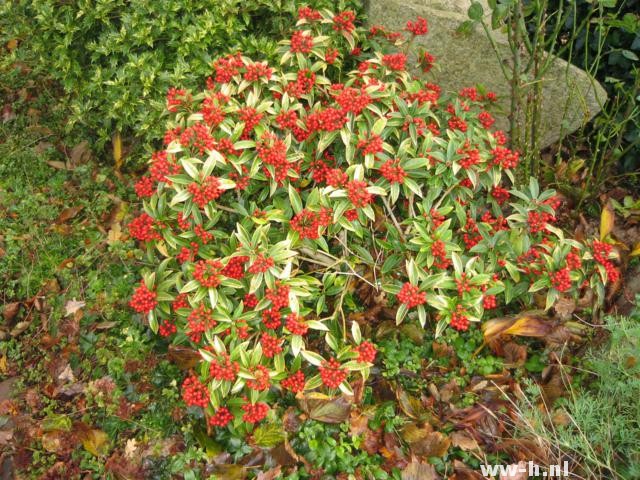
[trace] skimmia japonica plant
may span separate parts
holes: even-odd
[[[447,327],[465,331],[483,320],[530,305],[534,295],[545,294],[548,308],[561,296],[577,297],[589,288],[602,298],[605,283],[617,277],[610,245],[597,242],[583,243],[567,238],[553,225],[559,200],[552,191],[541,192],[535,179],[524,189],[510,188],[519,154],[508,149],[504,133],[490,131],[494,119],[484,108],[496,98],[470,87],[449,99],[437,87],[409,75],[405,53],[363,52],[352,12],[331,13],[302,8],[295,32],[282,44],[280,65],[268,65],[237,54],[216,60],[205,90],[197,94],[173,88],[167,95],[171,122],[164,138],[165,148],[151,158],[149,173],[135,186],[145,211],[130,224],[131,236],[144,243],[155,269],[145,273],[130,305],[147,318],[152,329],[175,342],[192,345],[201,354],[201,365],[183,381],[183,398],[188,405],[202,407],[210,425],[245,431],[265,417],[277,392],[321,390],[351,394],[350,379],[368,375],[376,356],[375,346],[363,338],[358,323],[350,321],[349,314],[365,310],[372,302],[395,311],[397,323],[409,320],[440,333]],[[374,27],[367,36],[381,37],[401,45],[403,37]],[[425,20],[408,23],[406,37],[427,33]],[[426,52],[418,57],[427,71],[434,59]],[[359,65],[353,72],[341,70],[346,61]],[[361,290],[370,292],[366,303]]]

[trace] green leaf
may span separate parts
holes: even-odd
[[[484,10],[482,4],[478,2],[473,2],[470,6],[468,10],[468,16],[471,20],[478,21],[482,20],[484,14]]]

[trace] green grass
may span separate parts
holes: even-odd
[[[608,334],[607,342],[602,346],[591,349],[580,363],[580,367],[571,373],[575,379],[572,385],[567,384],[567,396],[559,400],[553,407],[538,408],[535,404],[539,399],[540,389],[532,384],[526,391],[530,400],[519,406],[522,419],[521,434],[527,436],[533,435],[559,459],[570,459],[579,475],[588,479],[640,479],[640,380],[640,308],[629,317],[608,317],[605,327]]]

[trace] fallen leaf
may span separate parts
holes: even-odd
[[[131,438],[133,439],[128,439],[125,445],[124,454],[125,457],[129,459],[134,459],[136,455],[137,449],[137,442],[135,438]]]
[[[47,452],[53,453],[57,453],[61,452],[64,448],[64,442],[66,435],[63,431],[55,430],[57,431],[44,432],[40,439],[43,447]]]
[[[544,337],[552,331],[553,326],[549,319],[534,313],[526,313],[520,316],[500,318],[490,320],[484,323],[482,327],[485,340],[488,344],[504,335],[511,335],[540,338]]]
[[[116,132],[112,139],[113,152],[113,156],[115,164],[116,171],[120,171],[122,164],[122,142],[120,133]]]
[[[243,480],[246,476],[247,472],[247,468],[239,465],[229,464],[220,464],[216,465],[212,465],[210,473],[212,473],[214,478],[218,480]]]
[[[556,313],[560,319],[565,320],[569,319],[575,310],[576,308],[576,302],[574,299],[563,296],[561,296],[555,303],[553,308]]]
[[[413,457],[411,461],[402,471],[401,474],[401,480],[435,480],[439,478],[437,474],[434,466],[427,463],[424,463]]]
[[[285,437],[285,433],[282,427],[276,423],[270,423],[261,425],[255,429],[252,435],[255,445],[263,447],[273,447],[283,442]]]
[[[351,402],[343,396],[336,397],[332,397],[316,392],[310,392],[306,393],[298,393],[296,396],[300,408],[312,419],[325,423],[329,423],[336,424],[344,422],[349,417],[351,409]]]
[[[71,431],[72,427],[72,423],[69,417],[65,415],[61,414],[54,414],[50,414],[41,422],[40,427],[44,432],[55,431],[62,431],[67,432]]]
[[[75,296],[72,300],[68,300],[65,305],[65,317],[74,314],[79,310],[86,306],[86,303],[83,301],[79,301],[75,299]]]
[[[69,157],[71,166],[74,167],[86,163],[90,160],[92,155],[89,142],[85,140],[80,143],[73,148]]]
[[[108,452],[109,446],[108,442],[110,437],[103,431],[98,429],[92,429],[87,432],[84,432],[81,437],[82,443],[85,449],[96,457],[104,456]]]
[[[0,430],[0,446],[5,447],[3,446],[8,446],[13,438],[13,429],[9,430]]]
[[[398,388],[396,391],[396,396],[400,407],[406,415],[413,419],[421,421],[427,420],[430,416],[430,412],[425,408],[419,399],[410,395],[402,389]]]
[[[507,342],[502,348],[502,352],[504,357],[507,364],[511,366],[523,366],[527,359],[527,347],[524,345],[520,345],[514,342]]]
[[[170,345],[168,349],[168,358],[172,361],[182,370],[190,370],[199,364],[202,358],[199,353],[191,348],[179,346]]]
[[[9,39],[11,40],[7,41],[6,46],[7,50],[12,51],[16,49],[18,45],[18,40],[16,39]]]
[[[450,436],[451,442],[454,447],[458,447],[465,451],[476,450],[480,448],[476,440],[463,431],[455,431]]]
[[[615,214],[612,206],[610,200],[607,200],[603,208],[601,213],[600,230],[600,240],[602,241],[610,234],[613,229],[615,220]]]
[[[281,474],[281,466],[279,465],[273,468],[272,468],[265,472],[261,472],[256,476],[256,480],[274,480],[280,476]]]
[[[113,224],[111,228],[108,232],[107,239],[107,243],[108,245],[112,245],[120,241],[122,236],[122,229],[121,224],[118,222]]]
[[[70,207],[63,210],[55,221],[56,224],[62,224],[75,217],[84,207],[82,206],[77,206],[75,207]]]
[[[65,368],[58,375],[57,380],[61,383],[59,384],[72,383],[76,381],[73,371],[68,363]]]
[[[19,302],[14,302],[12,303],[5,304],[3,311],[3,316],[4,320],[8,323],[12,321],[16,316],[19,311],[21,303]]]
[[[408,442],[411,453],[419,457],[443,457],[447,452],[451,444],[451,439],[443,433],[430,431],[430,427],[427,427],[422,430],[419,430],[413,433],[419,434],[417,438],[414,441]],[[403,438],[408,441],[407,438]]]
[[[67,165],[67,163],[60,161],[47,161],[46,163],[53,168],[61,170],[72,170],[74,169]]]

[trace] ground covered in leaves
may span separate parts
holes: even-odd
[[[328,478],[480,479],[479,465],[533,460],[544,466],[567,460],[578,475],[588,478],[638,478],[637,394],[638,316],[632,315],[638,266],[628,254],[633,248],[621,248],[627,279],[609,290],[609,305],[633,316],[626,320],[594,312],[594,318],[573,315],[581,305],[558,304],[552,318],[533,311],[497,323],[486,339],[478,328],[463,336],[449,329],[441,339],[411,323],[395,326],[395,312],[383,309],[365,283],[355,286],[354,295],[369,308],[352,319],[362,325],[363,335],[376,343],[380,353],[368,384],[354,384],[354,397],[329,398],[320,394],[290,395],[283,400],[281,422],[261,425],[247,438],[231,438],[227,432],[211,432],[180,399],[179,381],[198,359],[194,352],[164,345],[127,305],[146,257],[124,228],[134,215],[133,184],[139,176],[115,169],[113,159],[96,156],[89,142],[64,135],[65,105],[55,85],[30,75],[27,65],[3,65],[1,89],[5,97],[0,128],[0,291],[3,317],[0,329],[0,463],[4,478],[208,478],[227,479]],[[604,228],[620,239],[637,229],[637,211],[620,196],[616,209],[605,207]],[[600,220],[590,221],[588,212],[580,217],[564,216],[565,228],[588,234],[600,227]],[[613,417],[617,420],[609,433],[597,429]],[[621,241],[632,246],[636,238]]]

